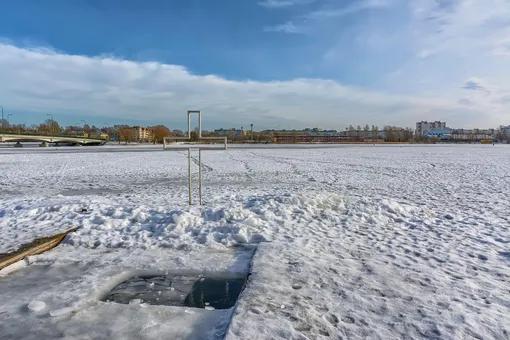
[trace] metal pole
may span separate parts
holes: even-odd
[[[188,182],[189,190],[189,205],[192,205],[192,178],[191,159],[191,150],[189,147],[188,152],[188,176],[189,184]]]
[[[0,106],[2,114],[1,129],[3,134],[4,130],[4,111],[3,106]]]
[[[202,205],[203,203],[202,196],[203,198],[202,191],[202,178],[203,180],[202,171],[202,151],[203,150],[199,149],[199,204]]]
[[[199,140],[202,136],[201,137],[202,129],[201,117],[201,113],[202,112],[198,111],[198,130],[199,128],[198,135]]]
[[[190,125],[191,127],[190,119],[191,113],[192,112],[188,111],[188,137],[191,141],[191,128]]]

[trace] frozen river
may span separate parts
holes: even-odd
[[[113,338],[136,339],[220,339],[228,324],[227,339],[347,339],[372,338],[508,339],[510,306],[510,147],[474,145],[444,146],[377,146],[236,147],[226,151],[204,152],[204,207],[187,207],[187,154],[183,152],[164,152],[152,146],[127,147],[115,146],[72,148],[0,148],[0,253],[10,251],[27,241],[75,227],[81,227],[53,252],[29,258],[30,267],[0,279],[0,339],[92,339]],[[129,277],[128,270],[236,272],[249,269],[249,257],[239,251],[241,245],[259,245],[252,264],[250,281],[234,312],[158,306],[123,305],[99,301],[106,291]],[[26,307],[32,301],[44,302],[46,308],[34,313]]]

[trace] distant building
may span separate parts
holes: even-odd
[[[469,142],[488,141],[492,141],[496,134],[496,130],[492,129],[450,129],[431,129],[423,135],[428,138],[435,137],[447,141],[462,141]]]
[[[134,127],[129,127],[125,128],[124,132],[124,135],[129,135],[132,140],[138,142],[153,142],[154,140],[154,134],[151,128],[138,126],[132,126]]]
[[[439,121],[431,122],[426,121],[416,122],[416,134],[421,135],[423,135],[422,136],[426,134],[431,130],[445,130],[446,128],[446,123],[444,122]]]
[[[454,129],[430,129],[425,133],[422,135],[428,138],[433,137],[437,137],[441,139],[447,139],[449,135],[450,137]]]
[[[100,133],[98,134],[91,134],[87,137],[94,138],[102,139],[109,140],[109,135],[105,133]]]
[[[220,129],[214,130],[214,132],[217,136],[222,137],[227,137],[231,138],[236,137],[243,137],[246,135],[246,131],[243,129],[239,130],[239,129],[232,128],[230,129]]]
[[[135,126],[134,128],[136,132],[136,139],[140,142],[150,142],[154,141],[154,135],[153,130],[147,127]]]
[[[306,128],[302,130],[265,130],[260,132],[264,134],[281,135],[289,134],[287,135],[294,134],[313,136],[339,136],[343,133],[336,130],[323,130],[319,128]]]

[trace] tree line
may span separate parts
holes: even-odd
[[[99,138],[102,135],[107,135],[111,139],[127,142],[138,142],[136,132],[129,126],[124,124],[99,127],[95,125],[90,125],[86,123],[82,125],[75,124],[66,126],[61,125],[58,121],[51,119],[46,119],[43,123],[30,125],[22,124],[9,124],[6,119],[0,120],[1,131],[6,133],[27,134],[56,135],[64,135],[81,136],[86,135]],[[176,135],[183,135],[183,132],[179,130],[170,131],[170,129],[163,125],[155,125],[157,126],[148,127],[152,132],[154,138],[149,141],[153,142],[162,143],[164,137]]]
[[[137,135],[133,128],[124,124],[109,126],[98,127],[94,125],[90,125],[86,123],[82,125],[77,124],[65,126],[61,126],[56,120],[50,119],[46,119],[42,124],[33,124],[28,126],[25,124],[11,124],[6,120],[0,121],[2,132],[13,133],[26,133],[50,135],[85,135],[98,137],[102,134],[108,135],[111,140],[128,143],[137,142],[147,142],[162,143],[165,137],[180,136],[185,136],[184,132],[180,130],[171,130],[167,127],[163,125],[159,125],[148,127],[152,132],[153,139],[147,140],[137,140]],[[375,140],[383,140],[387,142],[426,142],[433,143],[438,141],[438,138],[426,138],[423,136],[415,134],[413,129],[394,126],[385,126],[381,129],[375,125],[368,126],[368,124],[363,127],[359,125],[355,127],[351,125],[345,129],[345,135],[354,139]],[[240,141],[251,140],[255,142],[264,142],[271,141],[274,137],[269,133],[247,131],[246,135],[242,136],[236,136],[234,131],[228,131],[227,138],[231,141]],[[507,127],[501,126],[495,132],[494,139],[498,141],[510,143],[510,133]],[[198,129],[194,129],[191,133],[191,139],[194,141],[198,140]],[[219,136],[213,132],[203,131],[201,136],[208,137]]]
[[[369,126],[368,124],[362,128],[359,124],[356,128],[351,125],[346,128],[346,136],[358,139],[371,140],[383,140],[386,142],[409,142],[415,139],[415,134],[413,129],[409,128],[403,128],[395,126],[385,126],[381,129],[375,125]]]
[[[107,135],[110,140],[126,143],[143,142],[163,143],[163,139],[166,137],[178,136],[179,137],[185,136],[185,132],[177,129],[171,130],[167,127],[163,125],[150,126],[146,128],[152,131],[151,138],[139,140],[137,133],[133,127],[125,124],[99,127],[95,125],[90,125],[86,123],[82,125],[76,124],[65,126],[61,125],[58,121],[51,119],[46,119],[43,123],[30,125],[22,124],[9,124],[4,118],[3,123],[0,119],[2,129],[0,132],[23,134],[58,135],[81,136],[88,135],[86,136],[101,138],[101,135]],[[242,137],[236,136],[234,132],[229,132],[227,138],[231,141],[237,141],[250,139],[256,142],[272,141],[272,136],[254,131]],[[198,141],[198,127],[191,132],[191,141]],[[206,131],[202,131],[202,136],[207,137],[218,137],[217,133]]]

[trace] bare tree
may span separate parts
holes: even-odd
[[[157,143],[163,143],[163,139],[166,137],[169,137],[174,135],[166,126],[162,125],[156,125],[158,126],[151,127],[154,137],[154,142]]]
[[[370,128],[368,124],[364,127],[363,131],[364,131],[363,135],[365,141],[366,140],[369,138],[370,132],[369,134]]]
[[[233,141],[235,138],[235,131],[231,130],[230,129],[227,133],[227,137],[229,141]]]
[[[119,140],[119,144],[121,140],[125,142],[125,144],[127,144],[135,141],[136,137],[136,133],[134,129],[126,126],[124,126],[119,129],[119,135],[120,133]]]
[[[37,128],[38,132],[50,135],[50,134],[57,135],[61,133],[61,128],[59,124],[55,121],[51,119],[47,119],[44,123],[40,124]]]
[[[374,140],[378,140],[379,138],[379,128],[376,126],[372,125],[372,139]]]
[[[351,124],[348,128],[349,133],[349,137],[354,137],[356,134],[355,129]]]

